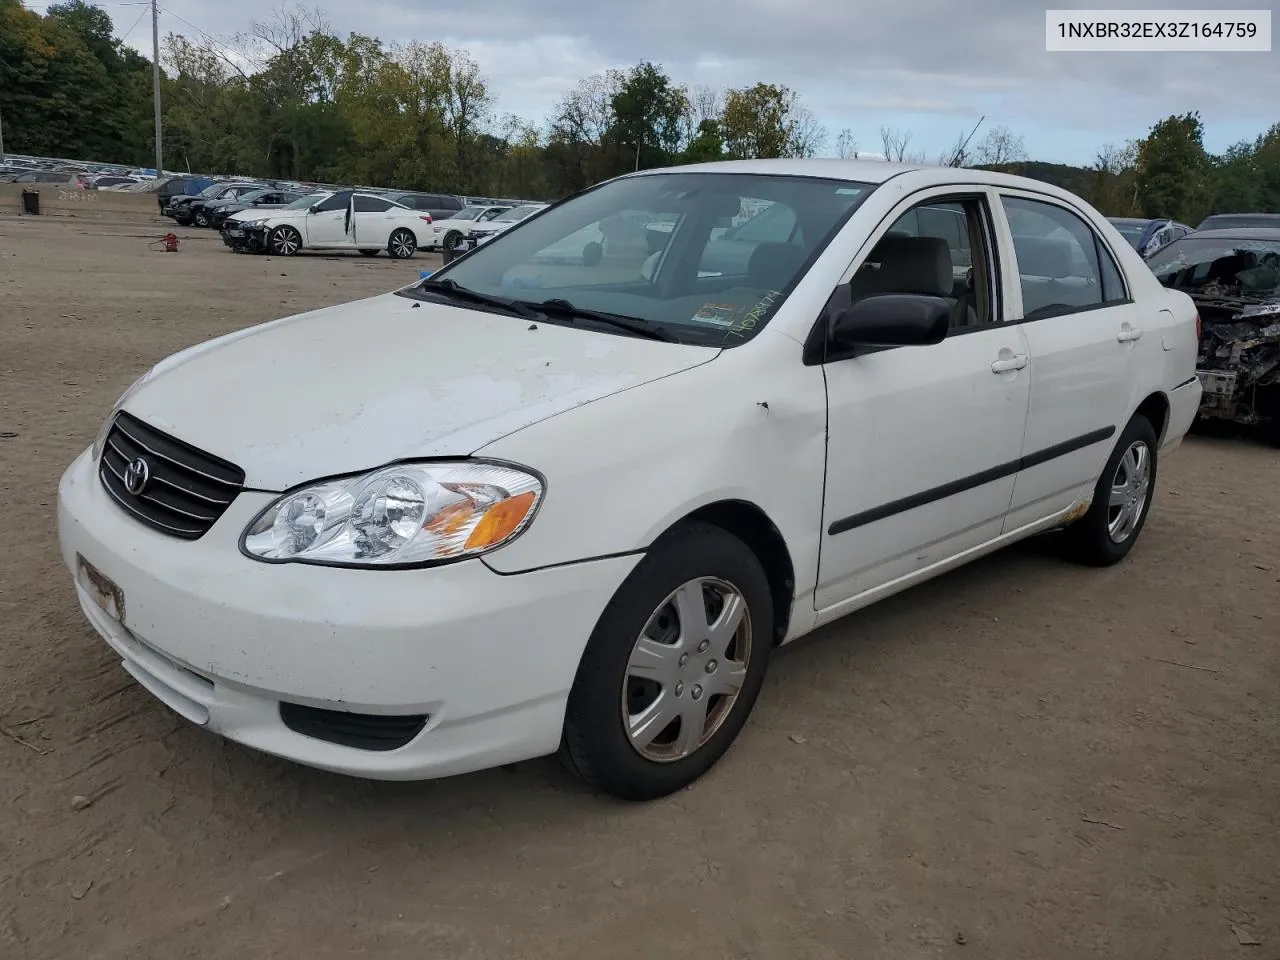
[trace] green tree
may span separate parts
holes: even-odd
[[[799,102],[798,95],[787,87],[757,82],[751,87],[726,91],[721,119],[721,130],[729,155],[738,158],[808,157],[815,155],[825,140],[825,133],[808,109]]]
[[[646,169],[670,164],[679,148],[685,119],[690,111],[690,101],[685,88],[675,85],[661,67],[648,62],[640,62],[625,75],[611,99],[612,122],[607,133],[608,138],[631,163],[621,162],[616,172],[631,169]]]
[[[1206,214],[1212,201],[1210,180],[1211,164],[1203,146],[1203,125],[1197,112],[1167,117],[1153,126],[1148,136],[1138,146],[1136,168],[1138,205],[1142,215],[1149,217],[1166,217],[1196,223]]]
[[[680,158],[683,163],[695,163],[722,160],[726,157],[724,140],[720,130],[720,121],[713,119],[705,119],[699,123],[696,134],[686,146]]]

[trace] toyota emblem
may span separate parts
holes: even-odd
[[[149,465],[144,458],[138,457],[129,464],[125,471],[124,478],[124,484],[127,491],[132,495],[136,496],[140,495],[147,485],[150,479]]]

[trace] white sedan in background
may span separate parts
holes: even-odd
[[[488,220],[474,221],[470,227],[465,230],[464,236],[474,245],[484,242],[538,212],[547,208],[550,204],[527,204],[512,208]]]
[[[452,216],[433,223],[426,238],[424,249],[457,249],[473,226],[493,219],[512,209],[509,205],[472,205],[463,208]]]
[[[233,249],[292,256],[304,250],[354,250],[371,257],[383,250],[398,259],[412,257],[426,239],[432,224],[432,216],[377,195],[349,190],[341,190],[327,194],[310,206],[299,208],[282,208],[263,215],[261,211],[248,210],[227,219],[223,228],[223,239]]]
[[[234,332],[163,360],[128,390],[59,483],[57,533],[83,612],[139,683],[190,722],[265,752],[344,774],[397,780],[445,776],[556,753],[591,785],[621,798],[650,800],[687,786],[717,763],[749,719],[775,646],[1029,535],[1058,530],[1070,556],[1097,567],[1121,562],[1139,538],[1156,494],[1157,466],[1186,434],[1199,404],[1197,307],[1185,293],[1166,289],[1106,218],[1078,197],[1046,183],[982,170],[838,160],[763,160],[705,164],[632,173],[563,201],[407,288]],[[750,206],[777,210],[772,230],[733,238],[753,249],[701,271],[714,228]],[[605,236],[586,257],[547,256],[596,233]]]

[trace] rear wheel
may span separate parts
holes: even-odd
[[[763,683],[773,635],[773,608],[768,580],[756,556],[741,540],[714,526],[693,523],[660,540],[626,580],[606,608],[588,642],[569,697],[560,756],[567,766],[593,787],[621,799],[639,801],[665,796],[695,781],[719,760],[742,729]]]
[[[416,239],[412,232],[406,229],[398,229],[391,234],[388,245],[388,251],[393,258],[404,259],[412,257],[417,250]]]
[[[1095,566],[1107,566],[1122,560],[1132,548],[1143,528],[1152,503],[1157,473],[1157,437],[1150,421],[1139,413],[1133,417],[1123,431],[1095,487],[1092,504],[1085,516],[1064,531],[1069,554],[1078,561]]]
[[[296,229],[287,225],[283,225],[274,229],[269,236],[268,246],[272,253],[284,256],[294,256],[302,246],[302,237]]]

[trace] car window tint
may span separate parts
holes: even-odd
[[[1069,313],[1098,306],[1105,302],[1098,253],[1103,247],[1091,228],[1078,215],[1053,203],[1006,196],[1001,198],[1011,230],[1022,294],[1024,318],[1032,319]]]
[[[357,195],[355,198],[354,208],[355,212],[370,212],[375,213],[386,212],[392,208],[392,204],[386,200],[362,195]]]

